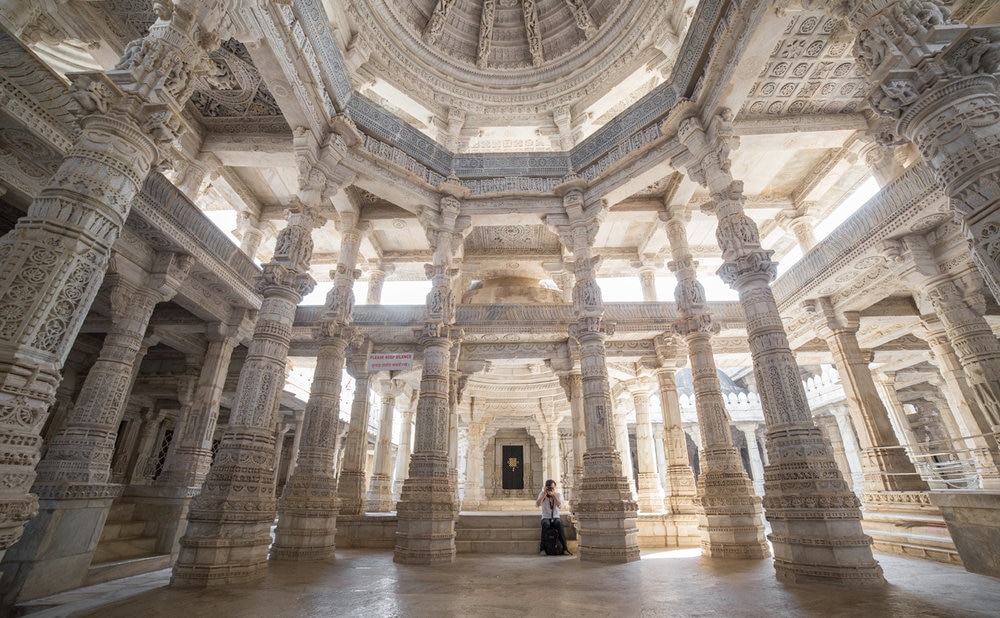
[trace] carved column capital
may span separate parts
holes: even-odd
[[[813,327],[817,329],[821,335],[834,335],[840,333],[856,334],[860,324],[860,316],[859,312],[843,311],[835,307],[829,297],[822,297],[817,299],[804,301],[802,305],[807,314],[811,317]]]

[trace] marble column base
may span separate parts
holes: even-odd
[[[790,428],[768,432],[768,450],[772,464],[765,468],[765,494],[763,505],[772,530],[769,536],[774,554],[774,565],[778,579],[792,583],[837,585],[859,587],[882,586],[885,582],[881,567],[872,555],[871,538],[862,531],[860,501],[848,488],[818,428],[813,425]]]
[[[205,588],[233,584],[242,584],[260,580],[266,575],[268,547],[271,541],[270,532],[270,523],[253,522],[241,523],[234,521],[203,521],[195,514],[190,514],[186,534],[181,540],[181,547],[169,586],[183,588]]]
[[[637,498],[639,513],[659,513],[663,512],[663,494],[658,473],[639,473],[638,478]]]
[[[4,558],[0,583],[4,596],[0,607],[69,590],[84,585],[91,562],[113,502],[122,487],[115,485],[66,486],[65,493],[81,497],[53,499],[39,499],[38,514],[29,521],[20,540],[8,549]]]
[[[398,524],[398,519],[394,514],[378,513],[373,513],[360,516],[339,516],[337,520],[337,544],[340,549],[355,548],[393,550],[396,543],[396,532]]]
[[[460,511],[476,511],[480,509],[486,499],[477,497],[467,497],[460,503]]]
[[[761,499],[754,494],[751,481],[742,467],[737,451],[733,448],[707,449],[702,451],[704,470],[699,477],[699,489],[697,502],[701,509],[699,516],[699,530],[702,536],[701,545],[703,555],[716,558],[761,559],[770,556],[764,533]]]
[[[578,552],[581,560],[609,563],[626,563],[639,559],[637,516],[638,504],[633,500],[627,480],[621,473],[621,463],[616,451],[596,452],[589,451],[584,456],[584,472],[578,500],[574,507],[579,538]]]
[[[926,491],[930,488],[917,472],[905,449],[901,445],[891,447],[875,447],[863,449],[860,454],[865,478],[863,487],[868,491],[884,491],[893,492]]]
[[[447,471],[447,455],[441,456],[414,454],[411,459],[411,474],[404,484],[397,507],[398,522],[394,555],[394,562],[406,564],[440,564],[453,562],[456,554],[455,537],[455,513],[457,509],[455,502],[455,490]]]
[[[338,480],[338,493],[340,500],[340,513],[344,515],[363,515],[367,506],[367,502],[365,498],[365,471],[342,470]]]
[[[639,549],[694,547],[699,547],[701,540],[698,528],[698,515],[685,515],[665,513],[645,514],[640,513],[637,519]]]
[[[278,522],[270,552],[270,559],[297,561],[321,560],[333,557],[336,549],[337,520],[339,509],[337,494],[337,479],[330,475],[311,475],[294,473],[286,484],[278,506]]]
[[[125,489],[122,497],[116,504],[132,504],[133,521],[143,521],[148,528],[154,526],[157,539],[155,554],[170,554],[173,559],[177,557],[179,550],[179,541],[186,529],[188,512],[192,501],[198,490],[191,487],[130,486]]]
[[[395,505],[391,493],[392,480],[388,475],[382,474],[373,474],[371,478],[369,490],[366,497],[366,512],[379,513],[386,513],[395,510]]]
[[[201,495],[194,499],[189,510],[187,528],[180,542],[180,549],[170,582],[170,586],[200,588],[257,581],[266,574],[268,548],[271,543],[271,527],[274,522],[277,505],[270,490],[273,486],[268,478],[257,484],[257,491],[250,492],[251,484],[233,491],[219,491],[215,488],[209,493],[210,474]]]
[[[697,547],[701,545],[701,532],[698,528],[700,517],[701,508],[697,503],[697,499],[693,491],[694,487],[692,482],[692,495],[668,496],[663,499],[663,505],[667,511],[666,524],[667,528],[666,547]]]

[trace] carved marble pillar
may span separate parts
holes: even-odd
[[[769,282],[775,277],[776,265],[771,259],[771,252],[761,248],[757,226],[743,211],[742,183],[734,182],[729,170],[728,151],[732,128],[724,116],[714,116],[706,130],[690,108],[681,104],[664,130],[670,135],[675,131],[691,157],[684,164],[691,176],[708,186],[712,199],[709,210],[714,211],[718,220],[717,236],[725,261],[719,272],[724,281],[738,291],[747,320],[748,341],[765,417],[769,466],[765,471],[765,512],[772,529],[770,538],[775,556],[774,564],[778,578],[790,582],[826,582],[859,586],[885,584],[881,568],[872,556],[871,539],[862,531],[860,503],[845,483],[820,431],[814,422]]]
[[[896,372],[888,371],[872,370],[871,375],[878,395],[886,410],[894,432],[896,436],[903,444],[908,455],[912,458],[918,443],[906,411],[895,387],[895,380]]]
[[[936,280],[927,282],[924,293],[944,327],[950,343],[963,367],[963,371],[978,400],[979,407],[987,417],[983,420],[1000,436],[1000,342],[984,318],[985,300],[977,293],[964,298],[953,280]]]
[[[664,264],[662,260],[643,259],[634,261],[630,265],[638,271],[641,288],[644,302],[654,302],[658,301],[655,280],[655,276],[658,271],[663,268]]]
[[[996,224],[1000,206],[1000,123],[994,122],[1000,111],[1000,90],[996,75],[1000,62],[996,49],[995,25],[970,26],[952,21],[950,9],[939,2],[867,1],[830,3],[826,9],[842,19],[855,37],[854,53],[858,66],[870,79],[869,104],[893,125],[880,138],[890,144],[897,135],[913,142],[935,173],[954,210],[962,220],[976,265],[985,278],[994,297],[1000,298],[1000,228]],[[990,387],[993,405],[1000,401],[994,388]]]
[[[263,577],[276,509],[273,468],[275,447],[273,429],[284,383],[288,350],[297,304],[316,284],[308,273],[312,250],[312,229],[325,223],[314,209],[300,205],[287,213],[288,225],[279,233],[273,259],[264,266],[257,286],[263,298],[246,359],[240,374],[235,401],[215,459],[203,484],[201,494],[193,500],[188,513],[188,526],[180,542],[180,552],[173,569],[171,585],[179,587],[206,587],[252,581]]]
[[[937,316],[926,316],[921,319],[927,332],[925,337],[931,349],[932,360],[940,372],[943,382],[941,389],[948,403],[949,411],[954,417],[959,433],[955,438],[964,438],[965,445],[972,450],[983,489],[1000,489],[1000,449],[991,435],[994,430],[966,378],[962,364],[956,353],[946,330]]]
[[[925,236],[910,235],[897,239],[884,241],[882,251],[898,276],[908,283],[923,314],[937,316],[957,356],[980,409],[985,417],[978,424],[1000,436],[1000,342],[984,318],[986,305],[981,292],[983,281],[975,271],[942,274],[939,265],[942,260]]]
[[[586,437],[582,385],[582,376],[579,370],[572,370],[560,377],[560,383],[569,401],[573,436],[573,461],[572,480],[573,484],[570,502],[570,510],[575,512],[575,506],[577,502],[582,483],[583,473],[583,456],[586,449]]]
[[[586,451],[583,457],[583,475],[578,500],[573,509],[577,517],[580,542],[578,549],[581,560],[623,563],[639,559],[637,517],[638,506],[632,497],[622,463],[622,455],[615,447],[613,412],[607,368],[605,340],[614,330],[614,325],[605,321],[603,300],[596,279],[596,269],[599,257],[593,255],[592,247],[599,223],[599,212],[585,211],[583,189],[587,183],[571,175],[557,188],[567,213],[565,218],[550,218],[550,223],[556,223],[564,245],[573,252],[576,283],[573,290],[574,312],[578,321],[570,326],[570,336],[579,347],[586,437]]]
[[[297,463],[300,452],[300,447],[303,435],[304,415],[302,412],[296,412],[291,427],[293,432],[292,437],[292,443],[289,456],[289,464],[286,469],[285,474],[285,478],[281,479],[284,486],[297,468]],[[277,474],[277,465],[275,471]]]
[[[452,369],[449,378],[449,396],[448,431],[449,439],[448,443],[449,477],[455,492],[453,505],[456,522],[460,512],[461,499],[459,481],[459,470],[461,454],[459,429],[458,424],[458,407],[461,401],[461,391],[467,381],[461,372]],[[451,349],[451,357],[450,366],[455,367],[460,351],[460,345],[458,341]]]
[[[562,476],[559,433],[559,425],[561,418],[555,411],[552,397],[547,397],[540,400],[539,404],[542,432],[545,437],[544,454],[544,479],[553,479],[560,483]]]
[[[201,194],[209,176],[214,174],[222,164],[212,153],[203,153],[196,158],[189,161],[184,165],[182,175],[175,179],[175,184],[192,203],[196,203]]]
[[[381,297],[386,277],[394,272],[395,266],[392,264],[380,262],[376,262],[370,266],[368,277],[368,286],[366,303],[370,305],[377,305],[381,304]]]
[[[656,459],[656,468],[658,472],[661,493],[665,495],[664,491],[667,482],[666,473],[667,463],[663,440],[664,430],[663,422],[651,422],[651,427]]]
[[[855,313],[837,312],[827,297],[814,300],[806,309],[814,315],[813,325],[826,341],[838,370],[855,427],[860,428],[859,439],[865,480],[864,492],[883,492],[928,491],[927,484],[921,479],[892,426],[888,410],[879,395],[865,355],[860,348],[856,336],[860,317]]]
[[[565,270],[560,270],[553,273],[553,280],[562,292],[564,302],[568,303],[572,303],[573,294],[573,290],[575,286],[575,277],[573,273]]]
[[[277,480],[281,462],[284,456],[284,443],[291,426],[283,421],[277,421],[274,432],[275,448],[273,460],[273,470],[275,477],[275,486],[277,490]]]
[[[366,472],[368,441],[368,428],[370,412],[370,376],[365,367],[366,358],[372,343],[367,341],[358,349],[352,350],[348,363],[348,372],[355,380],[355,389],[347,435],[345,440],[342,464],[338,487],[338,493],[341,505],[340,514],[348,516],[362,516],[365,512],[366,504]]]
[[[756,434],[757,423],[736,423],[735,426],[743,433],[746,440],[751,470],[753,474],[752,480],[755,494],[762,497],[764,492],[763,479],[763,466],[759,444]]]
[[[629,487],[630,496],[636,501],[637,491],[635,479],[635,465],[632,454],[627,415],[630,406],[622,393],[618,399],[613,401],[613,418],[616,448],[621,455],[622,465]]]
[[[409,474],[403,485],[397,507],[398,524],[394,561],[409,564],[431,564],[453,562],[455,553],[454,536],[454,490],[449,474],[449,431],[448,380],[453,331],[450,327],[428,325],[419,335],[419,342],[423,350],[424,363],[416,415],[414,447],[410,459]]]
[[[335,548],[336,520],[339,510],[334,463],[345,353],[354,332],[335,321],[328,321],[318,326],[315,336],[319,343],[317,363],[300,433],[302,437],[294,471],[286,484],[278,505],[278,522],[270,555],[273,560],[315,560],[333,557]]]
[[[339,419],[335,423],[334,454],[334,475],[339,479],[339,475],[342,467],[344,446],[348,429],[349,423]]]
[[[815,218],[809,215],[796,210],[781,211],[776,219],[780,226],[789,231],[794,235],[799,246],[803,254],[807,253],[815,246],[817,242],[814,231],[815,222]]]
[[[656,455],[650,417],[650,394],[648,385],[641,381],[631,386],[629,390],[632,396],[636,414],[636,436],[638,473],[637,488],[639,513],[658,513],[663,511],[664,497],[656,464]]]
[[[696,502],[697,492],[694,475],[689,463],[686,436],[683,427],[675,380],[676,370],[669,366],[657,370],[657,375],[664,426],[663,431],[666,466],[666,477],[664,502],[678,539],[700,543],[698,524],[699,508]],[[670,350],[664,358],[674,358],[676,344],[671,342]],[[663,340],[671,340],[672,336],[666,336]]]
[[[881,142],[877,137],[878,133],[876,129],[876,137],[862,149],[861,155],[879,186],[883,187],[901,176],[905,171],[897,153],[898,148],[894,145]]]
[[[153,405],[140,407],[139,412],[134,416],[131,431],[126,430],[126,436],[120,436],[116,433],[115,443],[117,452],[119,444],[129,447],[124,452],[124,457],[117,458],[118,452],[111,456],[113,464],[111,471],[110,482],[125,484],[131,482],[131,475],[135,469],[135,464],[140,454],[140,430],[144,423],[142,419]],[[156,337],[146,337],[143,342],[133,364],[133,369],[127,390],[131,395],[138,375],[138,369],[147,353],[150,345],[155,345],[152,341]],[[127,413],[123,412],[123,421]]]
[[[24,523],[38,512],[37,496],[28,492],[34,480],[40,445],[39,436],[60,380],[59,371],[100,287],[112,247],[150,170],[163,164],[183,122],[180,110],[191,92],[200,67],[209,60],[200,43],[210,41],[223,12],[209,16],[199,4],[181,16],[168,13],[151,27],[145,39],[129,44],[124,59],[109,73],[74,73],[72,91],[79,105],[80,131],[63,162],[14,228],[0,240],[0,422],[0,441],[14,449],[3,469],[0,490],[0,554],[22,537]],[[22,598],[42,592],[21,591],[18,585],[7,585],[7,598]],[[4,567],[6,581],[19,577]]]
[[[669,209],[660,216],[665,224],[673,259],[668,265],[678,279],[675,294],[678,316],[673,330],[685,340],[691,367],[695,402],[702,439],[698,493],[702,553],[707,556],[750,559],[767,557],[770,553],[765,541],[760,498],[755,495],[752,483],[744,468],[738,450],[734,446],[717,371],[711,339],[720,329],[708,311],[704,289],[697,279],[697,265],[689,248],[685,226],[688,214]]]
[[[150,483],[152,474],[151,459],[157,446],[155,442],[165,416],[165,411],[153,407],[140,416],[142,423],[139,430],[135,456],[130,472],[127,477],[127,482],[131,485],[145,485]]]
[[[857,435],[851,422],[850,409],[846,406],[838,406],[831,409],[839,430],[839,434],[844,446],[845,458],[848,464],[850,477],[852,482],[854,492],[860,495],[864,486],[864,474]]]
[[[113,499],[121,495],[123,487],[110,484],[112,460],[117,434],[144,349],[144,335],[155,306],[173,296],[186,277],[193,261],[189,256],[161,252],[156,257],[153,270],[142,284],[135,286],[116,273],[109,276],[112,324],[104,339],[99,357],[88,373],[72,411],[54,438],[38,468],[33,490],[39,495],[39,515],[28,524],[25,537],[7,552],[3,566],[3,583],[26,598],[82,585]],[[52,565],[59,565],[61,575],[58,579],[51,576]],[[66,538],[75,538],[75,543],[60,542]]]
[[[141,422],[141,418],[151,406],[145,405],[138,405],[132,404],[136,409],[127,409],[123,419],[125,423],[124,430],[117,433],[115,452],[112,459],[111,468],[110,483],[124,484],[130,468],[130,464],[134,458]]]
[[[426,303],[425,326],[416,333],[425,358],[416,415],[415,437],[408,476],[403,485],[397,507],[398,522],[394,558],[396,562],[411,564],[436,564],[453,562],[455,555],[455,518],[458,510],[454,485],[450,473],[449,451],[452,416],[450,378],[452,367],[452,347],[462,336],[461,330],[454,327],[456,301],[453,278],[458,274],[452,267],[455,252],[461,247],[462,231],[471,223],[467,217],[460,217],[462,189],[450,180],[439,187],[446,193],[436,209],[430,207],[421,212],[433,252],[433,262],[425,267],[432,284]]]
[[[245,211],[237,211],[237,227],[236,231],[240,238],[240,247],[243,252],[252,259],[255,259],[261,243],[263,239],[263,232],[259,229],[260,222],[259,218],[256,214]]]
[[[381,398],[381,410],[380,421],[373,466],[373,471],[367,496],[367,512],[389,512],[394,510],[394,503],[392,499],[392,461],[391,454],[393,422],[397,395],[401,394],[403,385],[396,380],[386,379],[379,382],[378,387]]]
[[[419,396],[418,392],[412,392],[409,405],[403,412],[399,449],[397,453],[394,475],[393,501],[398,502],[404,482],[408,474],[410,458],[412,451],[412,432],[414,417]]]
[[[468,427],[467,438],[468,442],[466,464],[466,476],[465,491],[462,506],[462,510],[476,510],[486,500],[484,484],[484,444],[485,425],[481,422],[471,422]]]
[[[212,461],[212,443],[218,418],[220,401],[233,351],[238,342],[236,337],[226,335],[224,329],[208,334],[208,346],[200,371],[191,407],[180,420],[172,446],[165,462],[163,472],[158,480],[159,485],[183,488],[199,488],[206,477]]]

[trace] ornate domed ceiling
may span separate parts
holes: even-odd
[[[606,25],[615,11],[626,11],[629,4],[606,0],[410,0],[399,2],[400,9],[415,26],[423,25],[422,39],[458,64],[474,65],[479,69],[517,69],[540,66],[561,59],[596,34],[600,26]],[[432,9],[428,17],[425,12],[428,8]]]
[[[540,151],[567,150],[664,80],[674,62],[676,44],[682,38],[690,9],[683,0],[621,2],[614,0],[326,0],[333,27],[339,31],[346,57],[356,66],[352,76],[359,91],[454,151]],[[336,4],[350,25],[350,33],[336,19]]]

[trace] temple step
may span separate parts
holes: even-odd
[[[456,553],[519,554],[538,554],[540,539],[540,514],[536,512],[529,513],[463,512],[456,523]],[[568,540],[576,537],[569,517],[563,515],[564,528]]]
[[[147,522],[134,517],[134,504],[116,503],[111,508],[101,534],[100,540],[94,552],[91,563],[93,567],[145,558],[157,557],[157,537],[149,533]]]
[[[91,585],[155,571],[170,567],[172,560],[169,554],[148,556],[112,562],[92,565],[88,570],[86,585]]]

